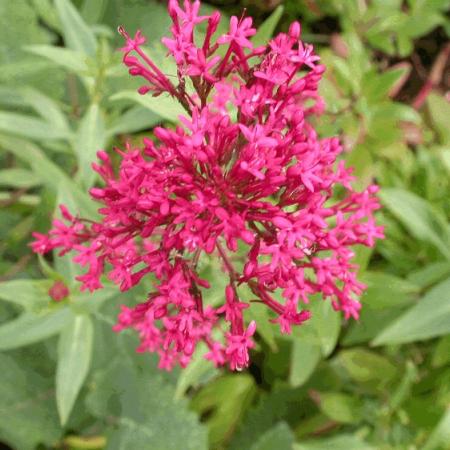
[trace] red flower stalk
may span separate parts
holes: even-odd
[[[281,33],[265,46],[255,49],[250,39],[255,33],[251,18],[231,18],[229,32],[215,39],[220,13],[199,17],[200,2],[185,0],[183,9],[176,0],[169,0],[169,13],[172,19],[172,37],[162,39],[178,67],[178,81],[174,84],[153,62],[141,47],[145,41],[139,30],[133,39],[122,29],[118,29],[125,36],[124,61],[132,74],[146,80],[138,92],[156,95],[166,93],[179,101],[187,112],[176,129],[156,128],[154,132],[160,143],[145,139],[142,149],[127,146],[125,151],[116,150],[121,156],[120,168],[115,172],[108,155],[102,151],[97,154],[101,163],[92,165],[104,180],[105,187],[91,189],[90,195],[101,204],[102,220],[95,223],[74,217],[62,206],[63,220],[56,220],[48,236],[35,233],[34,250],[42,254],[58,247],[62,253],[74,250],[76,263],[87,267],[87,272],[79,277],[83,289],[95,290],[102,287],[101,277],[104,272],[125,292],[151,273],[157,281],[146,301],[132,308],[123,305],[115,331],[130,327],[137,330],[141,339],[139,351],[158,352],[161,368],[170,369],[177,363],[186,367],[199,341],[204,341],[211,351],[205,356],[217,365],[228,364],[233,371],[247,366],[257,323],[244,324],[243,310],[251,306],[238,295],[242,285],[247,285],[258,300],[271,309],[284,334],[309,319],[310,313],[302,308],[314,293],[331,300],[334,310],[341,310],[346,318],[357,317],[364,285],[357,281],[351,246],[358,244],[373,246],[375,239],[383,237],[383,229],[375,224],[372,213],[379,208],[375,185],[360,193],[353,191],[351,171],[336,161],[342,150],[337,138],[319,138],[308,117],[321,114],[324,105],[316,89],[324,70],[311,46],[300,42],[300,24],[293,23],[287,34]],[[215,307],[208,303],[209,283],[198,276],[198,261],[205,253],[219,258],[229,279],[222,306]],[[239,255],[245,255],[244,265],[233,262],[239,246]],[[193,31],[204,21],[207,27],[204,35]],[[339,201],[333,196],[336,186],[339,190]]]

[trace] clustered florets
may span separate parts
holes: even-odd
[[[292,325],[299,325],[311,316],[303,307],[315,293],[331,301],[334,309],[343,311],[345,317],[357,317],[361,305],[357,300],[365,287],[357,281],[351,246],[358,244],[373,246],[375,239],[383,237],[382,228],[374,224],[373,213],[379,206],[374,185],[361,193],[353,191],[351,171],[335,161],[342,150],[337,138],[319,139],[307,116],[321,115],[324,106],[317,90],[324,68],[310,46],[300,42],[300,24],[292,24],[287,34],[281,33],[265,46],[255,48],[250,39],[256,33],[251,18],[232,17],[227,34],[216,36],[220,13],[199,17],[200,2],[185,0],[183,9],[176,0],[169,0],[169,13],[173,21],[171,37],[162,40],[176,63],[178,79],[176,84],[158,68],[142,49],[145,40],[138,31],[133,39],[120,27],[126,41],[123,59],[131,74],[146,80],[138,92],[157,96],[166,93],[179,101],[187,112],[175,129],[157,127],[154,132],[159,144],[145,138],[142,150],[128,145],[125,151],[116,150],[122,159],[116,172],[107,153],[100,150],[94,169],[104,179],[105,187],[91,188],[90,195],[100,203],[101,222],[91,222],[71,215],[65,207],[61,208],[63,220],[55,220],[49,235],[35,234],[34,250],[42,254],[58,247],[62,252],[75,251],[74,261],[88,269],[79,279],[83,289],[95,290],[102,287],[101,276],[105,273],[125,292],[151,273],[157,281],[145,301],[132,308],[123,306],[115,329],[134,328],[140,335],[140,351],[158,352],[161,368],[170,369],[177,363],[186,367],[199,341],[203,341],[210,350],[205,356],[217,365],[228,364],[233,371],[249,365],[248,349],[254,346],[255,321],[244,325],[243,310],[251,306],[238,295],[242,285],[247,285],[255,299],[270,308],[283,333],[290,333]],[[215,307],[208,300],[209,283],[199,277],[198,264],[205,254],[217,257],[229,279],[221,306]],[[198,24],[207,25],[204,33],[195,30]]]

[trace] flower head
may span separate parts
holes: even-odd
[[[347,317],[358,317],[359,301],[364,287],[356,278],[357,266],[352,263],[354,244],[373,246],[376,239],[383,237],[383,229],[374,222],[373,213],[379,208],[374,185],[360,193],[353,191],[351,170],[338,160],[342,148],[337,138],[320,138],[309,119],[323,112],[323,102],[317,91],[324,70],[311,46],[300,42],[300,24],[294,23],[287,34],[281,33],[264,47],[255,49],[249,39],[256,33],[249,18],[231,18],[228,32],[214,39],[221,15],[199,16],[199,2],[169,0],[172,36],[162,40],[177,65],[178,82],[168,78],[142,49],[144,40],[139,31],[133,39],[125,32],[124,61],[133,76],[140,76],[145,82],[138,92],[170,95],[182,105],[186,112],[175,129],[159,127],[153,130],[158,142],[146,138],[141,149],[128,145],[124,151],[117,150],[121,160],[117,170],[104,150],[98,153],[99,162],[92,167],[103,178],[104,186],[91,189],[90,194],[100,205],[101,220],[93,222],[72,215],[62,208],[62,219],[56,219],[48,236],[35,233],[34,251],[44,253],[58,247],[61,253],[74,251],[74,261],[87,269],[79,279],[83,289],[100,289],[104,273],[125,292],[152,274],[155,286],[144,300],[133,307],[123,306],[115,330],[134,328],[140,337],[139,351],[156,352],[160,357],[160,367],[169,370],[176,364],[187,366],[199,341],[210,349],[205,356],[217,366],[227,364],[234,371],[248,366],[257,324],[253,320],[246,328],[244,314],[252,314],[251,299],[269,307],[273,321],[286,333],[310,318],[310,312],[303,306],[319,296]],[[211,285],[201,277],[199,261],[217,258],[228,280],[221,305],[210,302]],[[193,30],[204,21],[207,29],[202,40]]]

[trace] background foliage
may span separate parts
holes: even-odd
[[[120,296],[112,285],[92,295],[80,293],[74,279],[76,270],[69,258],[38,260],[27,247],[31,230],[47,231],[56,204],[62,201],[87,215],[96,216],[95,207],[85,192],[96,181],[89,166],[97,150],[151,135],[151,128],[160,122],[170,126],[180,110],[168,98],[139,97],[115,49],[122,43],[114,30],[120,23],[131,31],[142,27],[153,56],[169,74],[172,69],[159,42],[169,23],[163,2],[145,0],[0,0],[0,378],[0,442],[16,450],[50,449],[165,450],[175,449],[293,450],[450,449],[450,153],[449,54],[449,0],[241,0],[211,0],[204,8],[220,7],[226,15],[240,12],[244,6],[264,26],[257,39],[266,40],[275,29],[285,29],[291,20],[301,19],[304,40],[314,43],[328,68],[321,89],[329,107],[319,126],[323,135],[342,135],[347,163],[354,166],[363,186],[373,179],[382,186],[381,196],[384,207],[377,218],[386,225],[387,238],[372,251],[356,249],[361,279],[369,286],[360,322],[345,322],[325,304],[316,304],[313,319],[289,337],[279,335],[274,325],[263,326],[265,310],[251,307],[260,324],[252,366],[244,373],[219,372],[202,360],[200,351],[190,368],[169,374],[158,371],[153,356],[135,354],[136,336],[110,331],[120,305],[144,297],[146,285]],[[71,296],[60,304],[51,301],[47,291],[56,279],[68,284]],[[219,268],[212,263],[203,270],[221,297],[224,288]]]

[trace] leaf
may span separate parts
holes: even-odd
[[[96,152],[103,149],[106,143],[105,127],[102,112],[97,103],[92,103],[81,120],[75,141],[75,151],[78,157],[80,174],[85,186],[91,188],[96,176],[96,172],[92,169],[91,165],[96,159]]]
[[[38,177],[32,172],[28,170],[20,168],[11,168],[9,169],[0,170],[0,186],[6,186],[14,188],[29,188],[37,186],[41,183],[40,178]]]
[[[450,278],[431,289],[417,304],[412,307],[379,334],[374,340],[372,344],[375,345],[398,344],[423,340],[443,335],[450,333]]]
[[[89,23],[95,23],[101,20],[107,6],[109,0],[95,0],[97,1],[84,0],[81,12],[84,19]]]
[[[337,362],[344,367],[351,379],[359,383],[366,383],[385,384],[390,382],[398,373],[397,368],[386,358],[374,352],[369,351],[362,348],[353,348],[355,349],[344,350],[340,351],[336,359]]]
[[[40,314],[24,313],[17,318],[10,321],[0,326],[0,350],[10,350],[44,340],[58,333],[68,325],[71,315],[71,311],[67,308],[63,308],[50,313]]]
[[[62,332],[58,344],[58,358],[56,376],[56,394],[57,406],[61,424],[64,425],[67,421],[76,399],[88,373],[90,365],[93,343],[93,326],[91,318],[87,315],[74,315],[72,320]]]
[[[320,347],[316,345],[305,342],[300,339],[294,339],[292,345],[291,362],[289,376],[289,382],[291,386],[296,387],[303,385],[307,381],[319,362],[321,357]]]
[[[376,448],[366,443],[355,435],[347,434],[342,434],[330,438],[310,440],[294,445],[294,450],[331,450],[329,449],[338,450],[376,450]]]
[[[370,305],[374,309],[380,309],[407,304],[414,298],[414,294],[418,294],[419,290],[418,286],[409,281],[403,279],[383,272],[366,272],[361,278],[361,282],[367,285],[367,289],[362,298],[362,303]]]
[[[438,450],[447,447],[450,440],[450,406],[446,411],[436,427],[422,448],[422,450]]]
[[[41,56],[64,68],[79,74],[83,74],[88,71],[88,67],[86,63],[86,56],[79,52],[65,48],[47,45],[29,45],[24,48],[25,50],[36,55]]]
[[[19,279],[15,280],[5,281],[0,283],[0,299],[19,305],[28,310],[38,307],[42,307],[48,304],[50,298],[48,292],[52,284],[52,280],[40,280]]]
[[[276,383],[270,392],[262,394],[256,406],[253,406],[246,415],[237,431],[232,437],[229,448],[231,450],[240,450],[250,448],[265,432],[273,427],[273,425],[285,419],[289,419],[293,414],[297,414],[303,403],[303,390],[288,388],[285,383]],[[308,404],[307,409],[311,406]]]
[[[86,193],[81,190],[79,186],[74,183],[57,165],[52,162],[38,146],[28,141],[3,135],[0,135],[0,146],[14,154],[15,156],[31,166],[35,175],[39,176],[45,185],[56,194],[64,190],[66,198],[72,198],[75,207],[72,212],[79,213],[86,217],[95,218],[97,211],[95,204]]]
[[[135,106],[129,109],[111,124],[107,131],[107,136],[111,137],[118,134],[125,134],[132,133],[146,129],[152,128],[155,125],[160,121],[160,117],[151,111],[141,106]]]
[[[124,352],[106,366],[95,373],[86,401],[89,411],[97,417],[114,417],[115,426],[111,427],[107,446],[107,450],[135,450],[147,448],[157,450],[204,450],[208,449],[206,429],[200,425],[196,417],[188,408],[185,400],[174,401],[174,388],[163,380],[160,372],[156,368],[149,372],[141,373]]]
[[[383,188],[380,193],[380,197],[389,210],[416,239],[427,242],[433,245],[448,259],[450,259],[450,236],[447,224],[444,218],[427,202],[413,193],[402,189],[394,188]]]
[[[252,42],[255,47],[258,47],[263,45],[267,45],[268,42],[272,37],[277,25],[281,18],[284,11],[284,7],[280,4],[272,13],[259,27],[256,34],[252,37]]]
[[[357,398],[349,395],[337,392],[323,392],[319,394],[319,407],[321,411],[331,419],[340,423],[356,423],[361,420],[360,413],[361,405]]]
[[[73,5],[70,0],[55,0],[55,6],[59,16],[62,26],[62,31],[66,46],[73,50],[83,53],[92,57],[95,56],[97,44],[94,34]]]
[[[46,121],[30,116],[11,112],[0,111],[0,131],[9,133],[33,139],[43,140],[60,139],[64,139],[70,137],[70,133],[66,130],[59,129]]]
[[[280,422],[260,436],[256,442],[251,446],[250,450],[291,450],[294,442],[294,436],[291,430],[288,425],[284,422]]]
[[[206,385],[193,399],[191,404],[192,409],[200,414],[208,413],[208,419],[206,423],[209,430],[209,442],[212,447],[216,446],[231,434],[251,401],[255,393],[255,387],[253,377],[247,374],[241,374],[237,375],[226,375]]]
[[[34,108],[37,113],[48,123],[60,130],[69,133],[69,126],[66,117],[57,103],[51,98],[32,88],[28,88],[21,89],[21,94],[24,101]]]
[[[122,91],[110,97],[112,101],[125,99],[130,100],[147,108],[159,116],[169,121],[174,122],[178,121],[178,117],[181,115],[186,115],[187,113],[177,101],[168,95],[162,95],[157,97],[153,97],[149,95],[141,95],[133,91]]]
[[[441,143],[446,144],[450,144],[450,130],[448,124],[448,118],[450,115],[450,106],[448,101],[441,95],[432,92],[427,98],[427,106],[431,121],[440,139]]]
[[[201,381],[205,379],[209,379],[218,373],[218,371],[209,361],[204,358],[204,355],[208,352],[208,348],[203,343],[198,346],[189,365],[185,368],[183,370],[178,378],[175,394],[175,398],[178,399],[182,398],[183,394],[187,391],[189,387],[198,387]]]
[[[58,425],[56,410],[54,406],[54,396],[50,380],[43,378],[31,368],[23,365],[22,361],[8,355],[0,354],[0,402],[0,441],[14,448],[22,450],[35,450],[40,443],[50,447],[59,439],[61,432]]]

